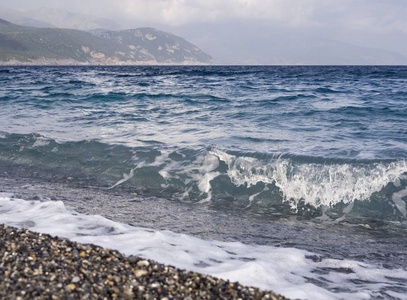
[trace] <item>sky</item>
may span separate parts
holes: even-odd
[[[304,38],[311,40],[327,39],[350,44],[360,47],[369,47],[397,52],[407,57],[407,0],[238,0],[79,0],[0,0],[0,5],[22,10],[36,9],[43,7],[52,7],[114,20],[125,28],[132,28],[149,26],[183,36],[214,56],[224,57],[233,56],[230,52],[236,50],[236,54],[245,53],[246,59],[250,59],[250,52],[259,57],[266,54],[258,49],[250,50],[250,44],[270,49],[277,40],[260,43],[261,39],[274,39],[291,37],[292,40]]]

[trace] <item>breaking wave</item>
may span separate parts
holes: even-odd
[[[349,160],[279,154],[246,153],[222,150],[214,148],[192,149],[185,148],[163,149],[161,144],[154,143],[141,147],[129,147],[121,145],[112,145],[94,141],[60,142],[38,135],[2,134],[0,138],[1,147],[0,156],[2,167],[15,176],[29,176],[51,180],[58,180],[92,188],[129,190],[147,196],[162,197],[172,201],[181,201],[247,211],[252,211],[266,215],[271,213],[279,216],[298,215],[313,217],[321,217],[324,213],[338,218],[344,215],[363,216],[368,215],[377,218],[406,219],[407,165],[405,160]]]

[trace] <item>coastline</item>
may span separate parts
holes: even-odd
[[[257,288],[248,287],[235,283],[157,263],[137,256],[127,256],[117,251],[104,248],[90,244],[82,244],[44,234],[32,232],[26,229],[20,229],[0,224],[0,251],[1,255],[0,282],[0,299],[65,299],[70,298],[83,299],[217,299],[288,299],[270,291],[263,291]]]
[[[28,61],[12,60],[4,61],[0,61],[0,67],[65,67],[63,66],[70,67],[122,67],[124,66],[145,67],[152,66],[150,67],[165,66],[209,66],[216,65],[213,63],[208,63],[192,61],[176,62],[169,62],[147,61],[114,61],[110,60],[106,61],[79,61],[71,59],[58,59],[41,58]]]

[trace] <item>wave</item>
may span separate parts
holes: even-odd
[[[298,159],[280,157],[265,162],[251,157],[229,155],[220,151],[212,151],[211,154],[216,156],[228,165],[227,175],[236,186],[254,186],[259,183],[274,184],[279,188],[285,200],[290,202],[295,209],[301,200],[315,207],[323,205],[332,206],[341,202],[346,204],[358,200],[368,200],[374,192],[380,191],[383,187],[399,178],[401,174],[407,170],[405,161],[384,163],[372,162],[353,162],[331,163],[326,160],[313,163],[307,162],[307,158],[298,157]]]
[[[210,275],[232,281],[238,281],[242,284],[273,290],[293,299],[348,299],[387,298],[391,295],[398,299],[405,295],[407,271],[403,267],[384,265],[376,262],[358,261],[354,258],[331,258],[316,252],[287,247],[280,247],[269,245],[251,245],[233,241],[206,240],[195,237],[166,230],[155,230],[118,223],[97,215],[86,215],[67,209],[61,201],[27,201],[13,197],[8,194],[0,193],[0,219],[7,225],[22,228],[28,228],[33,231],[64,237],[77,242],[94,244],[104,247],[118,250],[127,255],[137,255],[188,270]],[[384,256],[383,253],[377,252],[376,256]],[[342,235],[337,235],[336,239],[341,239]],[[389,257],[382,257],[387,261]]]
[[[407,165],[405,160],[352,160],[273,153],[251,153],[206,147],[197,149],[185,148],[169,148],[162,144],[149,141],[139,141],[142,146],[134,147],[90,141],[65,142],[54,140],[37,134],[11,134],[1,133],[0,138],[0,168],[5,169],[10,176],[22,176],[54,181],[62,181],[93,188],[112,189],[135,192],[147,196],[161,197],[174,201],[180,201],[212,206],[216,208],[236,209],[245,212],[284,217],[291,215],[315,218],[327,217],[335,219],[367,217],[377,219],[406,220]]]

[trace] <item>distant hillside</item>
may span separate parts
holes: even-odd
[[[303,31],[301,32],[294,28],[289,28],[282,26],[266,27],[263,23],[255,24],[247,24],[243,23],[236,29],[234,24],[223,23],[213,25],[202,30],[198,27],[189,26],[189,31],[184,32],[184,36],[200,36],[199,45],[209,52],[214,55],[217,64],[290,65],[407,65],[407,52],[398,53],[393,51],[362,46],[338,40],[326,38]],[[236,36],[231,35],[231,32],[239,32]]]
[[[155,61],[172,63],[189,63],[204,62],[209,63],[213,60],[211,57],[203,52],[197,47],[180,37],[151,28],[139,28],[139,29],[105,32],[99,34],[101,37],[115,41],[123,46],[127,49],[131,49],[130,56],[137,61]]]
[[[9,8],[10,7],[0,5],[0,19],[4,19],[12,23],[22,26],[28,26],[42,28],[57,28],[74,29],[88,31],[98,29],[116,30],[123,29],[121,25],[112,20],[103,18],[99,18],[89,15],[67,11],[59,9],[42,7],[44,8],[29,10],[17,10]]]
[[[116,30],[121,29],[120,25],[113,21],[108,19],[98,18],[93,16],[77,13],[61,10],[59,9],[47,8],[44,7],[39,9],[26,11],[25,15],[35,20],[48,23],[54,25],[50,27],[84,30],[85,31],[103,28],[107,28],[111,30]],[[21,25],[27,26],[40,27],[40,26],[28,24],[22,24],[15,22],[14,23]],[[7,18],[4,19],[8,20]]]
[[[104,65],[133,64],[212,64],[212,58],[193,45],[181,38],[173,35],[150,28],[144,28],[132,30],[102,33],[98,35],[83,31],[69,29],[49,28],[36,28],[16,25],[0,19],[0,64],[38,64],[42,65],[59,64],[100,64]]]

